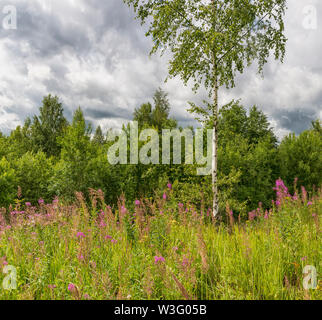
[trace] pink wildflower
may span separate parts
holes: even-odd
[[[183,257],[182,266],[184,267],[188,265],[189,263],[189,259],[185,257],[184,259]]]
[[[161,256],[157,257],[159,256],[155,256],[154,259],[156,265],[158,262],[165,262],[165,258]]]
[[[82,232],[78,232],[77,234],[77,238],[85,238],[85,234]]]
[[[69,283],[68,286],[68,291],[72,292],[75,291],[76,287],[73,283]]]
[[[78,260],[82,261],[83,259],[84,261],[84,257],[81,253],[79,256],[78,254]]]

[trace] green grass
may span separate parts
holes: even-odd
[[[18,204],[17,210],[22,211],[13,215],[2,212],[0,247],[0,259],[1,267],[8,263],[17,269],[17,289],[7,290],[0,288],[0,299],[274,299],[321,299],[321,285],[316,289],[304,290],[302,269],[306,265],[314,265],[319,273],[321,259],[321,239],[319,227],[322,205],[321,194],[312,199],[312,205],[308,205],[305,199],[293,200],[285,198],[279,208],[273,207],[268,218],[264,218],[265,213],[260,210],[255,220],[238,223],[237,219],[215,224],[211,219],[192,208],[187,212],[168,201],[149,204],[143,201],[132,210],[124,212],[121,202],[117,208],[109,209],[97,193],[91,206],[87,206],[78,193],[78,204],[68,206],[60,203],[31,208]],[[68,290],[68,284],[75,284],[75,289]],[[163,257],[164,261],[155,261],[155,256]],[[3,272],[1,281],[7,276]],[[83,238],[79,232],[85,233]]]

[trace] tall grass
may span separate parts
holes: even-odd
[[[242,222],[227,208],[227,223],[215,223],[208,212],[204,213],[188,204],[172,204],[170,187],[163,199],[135,201],[134,209],[127,209],[125,200],[121,198],[117,207],[113,208],[106,205],[101,191],[91,191],[91,205],[86,204],[81,193],[77,193],[77,203],[67,206],[56,199],[50,204],[40,203],[33,207],[18,200],[14,209],[1,211],[0,265],[13,265],[17,271],[17,289],[7,290],[0,288],[0,299],[321,299],[321,288],[304,290],[302,283],[303,277],[302,270],[305,265],[313,265],[319,270],[321,259],[321,239],[319,227],[322,204],[321,190],[309,200],[304,189],[300,195],[289,196],[279,181],[277,187],[277,200],[269,211],[265,211],[260,207],[249,214],[249,220]]]

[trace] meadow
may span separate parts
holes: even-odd
[[[0,288],[0,299],[58,299],[62,300],[107,299],[186,299],[190,300],[201,299],[321,299],[321,282],[316,289],[303,289],[303,268],[307,265],[315,266],[319,273],[321,258],[321,242],[320,223],[322,208],[322,190],[315,191],[310,197],[304,188],[291,195],[280,178],[275,185],[276,199],[269,210],[264,210],[261,206],[249,213],[247,221],[235,215],[227,204],[225,217],[220,221],[214,221],[210,209],[197,208],[188,203],[177,203],[172,199],[173,187],[170,183],[161,198],[137,200],[129,205],[121,195],[117,206],[111,208],[105,203],[103,191],[90,190],[91,202],[86,202],[82,193],[76,193],[77,200],[72,206],[56,198],[49,205],[40,198],[36,205],[23,201],[19,192],[15,205],[8,210],[1,209],[0,258],[1,269],[9,264],[17,269],[17,288],[9,290]]]

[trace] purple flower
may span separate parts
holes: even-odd
[[[78,238],[85,238],[85,234],[82,232],[78,232],[77,235]]]
[[[31,204],[30,202],[26,202],[25,204],[28,208],[29,206],[30,208]]]
[[[182,266],[184,267],[188,265],[189,263],[189,259],[185,257],[184,259],[183,257]]]
[[[79,255],[78,256],[78,260],[81,260],[79,261],[84,260],[84,256],[81,254]]]
[[[165,192],[163,195],[163,199],[166,200],[167,198],[167,196]]]
[[[100,223],[100,227],[104,228],[104,227],[108,226],[103,222],[105,221],[101,221]]]
[[[159,262],[165,262],[165,258],[161,256],[157,257],[159,256],[155,256],[154,259],[155,264],[157,264]]]
[[[168,183],[167,186],[170,191],[172,188],[172,184],[170,183]]]
[[[267,209],[265,212],[264,219],[268,219],[269,213],[268,215]]]
[[[113,239],[110,241],[115,244],[116,242],[117,244],[117,240]]]
[[[308,258],[305,256],[300,259],[303,261],[307,259]]]
[[[179,208],[183,208],[184,207],[183,203],[178,203]]]
[[[44,202],[44,200],[43,199],[39,199],[38,202],[39,204],[43,204]]]
[[[309,206],[313,204],[310,200],[307,204]]]
[[[68,286],[68,291],[72,292],[75,291],[76,287],[73,283],[69,283]]]
[[[250,221],[254,220],[254,219],[256,216],[256,211],[254,210],[250,212],[249,211],[248,216]]]
[[[108,235],[104,238],[107,239],[112,239],[112,237]]]
[[[140,205],[140,201],[139,200],[135,200],[135,205],[139,206]]]

